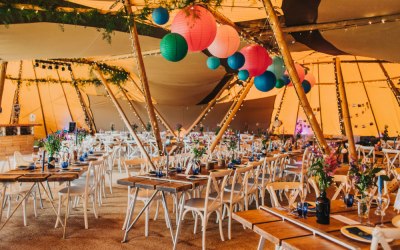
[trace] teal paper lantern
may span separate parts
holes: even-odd
[[[245,61],[245,58],[243,54],[239,52],[235,52],[232,56],[228,57],[228,58],[227,62],[230,68],[235,69],[235,70],[240,68],[244,65]]]
[[[167,23],[169,19],[169,14],[167,9],[162,7],[157,7],[159,8],[154,9],[152,13],[152,18],[154,22],[155,23],[159,25],[163,25]]]
[[[310,92],[311,90],[311,85],[307,80],[303,80],[302,82],[302,86],[304,91],[306,94]]]
[[[279,79],[284,75],[285,69],[284,61],[283,61],[282,57],[279,57],[277,56],[273,58],[273,63],[266,69],[269,71],[270,71],[275,74],[276,78]]]
[[[265,71],[262,75],[255,77],[254,82],[254,84],[257,89],[262,92],[267,92],[271,90],[275,87],[276,79],[275,75],[271,72],[269,71]]]
[[[283,79],[277,79],[276,84],[275,82],[275,87],[279,89],[285,86],[285,83]]]
[[[162,56],[167,60],[173,62],[177,62],[183,59],[187,54],[188,50],[188,46],[186,41],[183,36],[180,35],[176,33],[171,33],[166,35],[165,35],[161,41],[160,46],[160,51]]]
[[[207,66],[208,68],[213,70],[217,69],[220,65],[220,59],[216,57],[210,56],[212,57],[208,57],[207,62]]]
[[[240,70],[238,73],[238,79],[244,81],[246,81],[247,80],[249,76],[249,72],[246,70]]]

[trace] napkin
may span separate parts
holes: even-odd
[[[367,240],[372,240],[372,235],[364,231],[357,227],[349,227],[351,228],[346,228],[346,229],[349,233],[357,236]]]
[[[355,225],[360,224],[359,222],[346,217],[341,215],[331,215],[331,218],[333,218],[342,222],[349,225]]]

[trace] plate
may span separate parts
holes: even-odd
[[[372,242],[372,238],[369,240],[361,237],[355,234],[349,232],[348,230],[352,228],[355,228],[355,230],[359,229],[360,230],[364,233],[372,235],[373,227],[362,226],[360,225],[357,226],[353,225],[348,225],[350,226],[345,226],[341,228],[341,233],[345,236],[351,239],[366,243],[370,243]],[[393,241],[393,239],[386,239],[387,242],[389,242]]]
[[[77,166],[87,165],[89,163],[87,162],[83,161],[85,162],[76,162],[71,164]]]
[[[395,227],[400,228],[400,215],[398,215],[392,218],[392,223]]]

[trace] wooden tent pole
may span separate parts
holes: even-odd
[[[322,151],[328,154],[331,152],[327,144],[322,131],[317,121],[308,101],[305,93],[296,70],[293,60],[288,47],[285,41],[280,25],[279,21],[276,15],[275,10],[270,0],[263,0],[264,5],[269,23],[275,35],[277,43],[282,55],[288,72],[297,94],[300,102],[304,110],[304,112],[309,121],[309,122],[317,140]]]
[[[321,85],[319,85],[320,79],[320,69],[319,64],[317,64],[318,80],[318,93],[319,105],[320,121],[321,130],[323,131],[323,126],[322,113],[321,96]]]
[[[244,100],[254,83],[254,82],[253,78],[252,80],[248,82],[236,103],[237,104],[233,107],[232,111],[222,126],[212,144],[209,152],[212,153],[222,137],[225,132],[233,119],[237,112],[240,108]]]
[[[109,95],[114,105],[128,130],[136,142],[142,154],[144,155],[148,162],[148,164],[150,164],[152,169],[156,169],[155,168],[148,153],[147,152],[144,147],[136,133],[131,126],[131,125],[127,117],[122,108],[118,102],[111,89],[103,75],[96,65],[95,67],[94,65],[94,71],[98,78],[99,79],[100,79]]]
[[[375,114],[373,108],[369,95],[367,91],[363,76],[358,62],[357,61],[357,66],[360,76],[363,87],[369,104],[374,121],[376,129],[377,129],[378,137],[380,137],[380,133],[379,128]]]
[[[38,94],[39,100],[41,111],[43,123],[46,136],[46,137],[48,136],[48,132],[46,122],[44,113],[42,100],[38,82],[36,82],[36,86]],[[32,63],[35,79],[37,79],[36,68],[32,60]]]
[[[399,106],[400,106],[400,92],[395,86],[389,75],[382,62],[379,62],[379,66],[380,66],[387,80],[387,83],[389,87],[394,95],[397,101]]]
[[[137,117],[143,128],[145,128],[146,125],[145,124],[141,117],[140,118],[139,114],[133,104],[132,100],[129,99],[125,89],[121,86],[119,84],[119,88],[121,92],[122,92],[124,96],[127,100],[130,105],[135,116]]]
[[[208,102],[207,106],[206,106],[197,118],[190,126],[187,130],[185,134],[182,136],[184,137],[192,131],[203,119],[211,110],[215,105],[216,104],[218,99],[226,89],[230,86],[231,82],[231,80],[228,80],[226,84],[222,87],[212,100]]]
[[[63,82],[62,84],[61,79],[57,68],[56,71],[59,81],[60,85],[62,89],[63,94],[67,105],[68,110],[70,115],[71,121],[74,121],[71,109],[69,105],[68,99],[66,95],[65,90],[63,86]]]
[[[136,53],[136,57],[139,75],[143,88],[148,115],[151,122],[151,125],[158,149],[158,154],[161,155],[163,154],[163,148],[160,133],[159,127],[157,121],[151,96],[146,72],[143,59],[135,21],[134,19],[130,27],[130,31],[132,40],[132,45],[133,53],[137,52]],[[124,0],[125,8],[128,15],[133,17],[133,14],[131,6],[130,0]]]
[[[12,110],[10,116],[10,124],[17,124],[19,121],[19,113],[16,113],[14,107],[17,104],[19,104],[19,99],[20,89],[22,82],[21,78],[22,78],[23,61],[21,59],[19,67],[19,72],[17,80],[17,84],[16,89],[14,94]],[[35,79],[36,81],[36,78]],[[37,81],[36,82],[37,84]]]
[[[350,116],[349,107],[348,105],[346,91],[343,78],[341,67],[340,58],[336,57],[335,60],[336,70],[339,92],[341,99],[340,103],[342,110],[343,116],[343,120],[345,131],[346,136],[348,140],[349,148],[349,154],[352,160],[357,161],[357,154],[355,145],[354,138],[351,121]]]
[[[2,104],[1,106],[4,90],[5,81],[6,77],[7,63],[6,61],[5,61],[1,63],[0,80],[0,113],[2,113]]]

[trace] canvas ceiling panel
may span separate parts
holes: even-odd
[[[33,114],[35,115],[36,119],[33,123],[38,123],[42,125],[35,128],[35,138],[45,138],[46,136],[44,127],[44,123],[37,89],[36,84],[26,85],[24,82],[21,86],[20,91],[20,123],[30,123],[30,115]]]
[[[2,109],[2,111],[0,114],[0,123],[3,124],[8,124],[10,120],[13,102],[14,95],[16,87],[17,84],[12,82],[11,80],[6,80],[5,82],[1,105]]]
[[[389,136],[395,136],[399,135],[400,131],[400,108],[394,96],[391,91],[387,86],[386,82],[370,82],[366,84],[369,92],[371,96],[372,107],[376,110],[375,115],[378,122],[379,128],[379,132],[382,133],[384,129],[385,125],[388,125]]]
[[[381,68],[378,63],[359,63],[358,66],[359,64],[360,71],[364,81],[378,80],[382,80],[386,79],[386,78]]]
[[[278,119],[282,121],[282,126],[277,129],[275,129],[275,133],[280,133],[284,132],[285,133],[292,134],[295,129],[296,120],[299,103],[298,98],[295,92],[293,87],[288,87],[288,88],[284,97],[284,101],[282,105],[280,114]]]
[[[85,121],[85,116],[81,106],[76,92],[74,87],[70,84],[63,84],[64,89],[67,97],[69,107],[70,107],[72,113],[73,121],[75,121],[76,122],[78,127],[81,127],[88,128]]]
[[[341,66],[343,78],[346,85],[352,84],[356,84],[353,82],[360,82],[362,81],[360,73],[356,63],[342,63]],[[354,83],[349,83],[352,82]]]
[[[319,83],[325,84],[327,83],[332,84],[330,83],[335,83],[335,74],[334,70],[333,63],[331,64],[320,64],[316,66],[315,71],[313,67],[312,70],[312,72],[316,78],[316,81]]]
[[[322,115],[323,131],[324,135],[339,135],[341,134],[340,130],[338,109],[337,106],[336,90],[334,85],[321,85],[320,96],[321,94],[321,102],[320,111]]]
[[[395,62],[400,62],[400,56],[399,50],[397,43],[393,42],[400,39],[400,22],[384,23],[373,24],[364,26],[350,27],[346,30],[341,29],[326,31],[323,33],[323,37],[339,49],[350,54],[370,57]]]
[[[116,31],[112,33],[111,44],[102,38],[102,32],[98,32],[96,28],[71,25],[64,25],[64,31],[60,28],[59,24],[51,23],[30,23],[28,24],[15,24],[9,25],[7,29],[4,25],[0,25],[0,58],[7,60],[32,59],[49,58],[77,58],[95,56],[102,56],[117,55],[131,53],[131,44],[128,33],[120,32]],[[140,42],[143,51],[159,49],[159,39],[144,36],[140,36]],[[29,46],[26,45],[29,40]]]
[[[396,77],[400,77],[400,68],[399,64],[389,63],[383,63],[384,68],[385,68],[388,73],[388,75],[392,78]],[[398,84],[397,87],[400,87]],[[397,81],[396,79],[395,84]],[[386,80],[386,77],[385,78]]]

